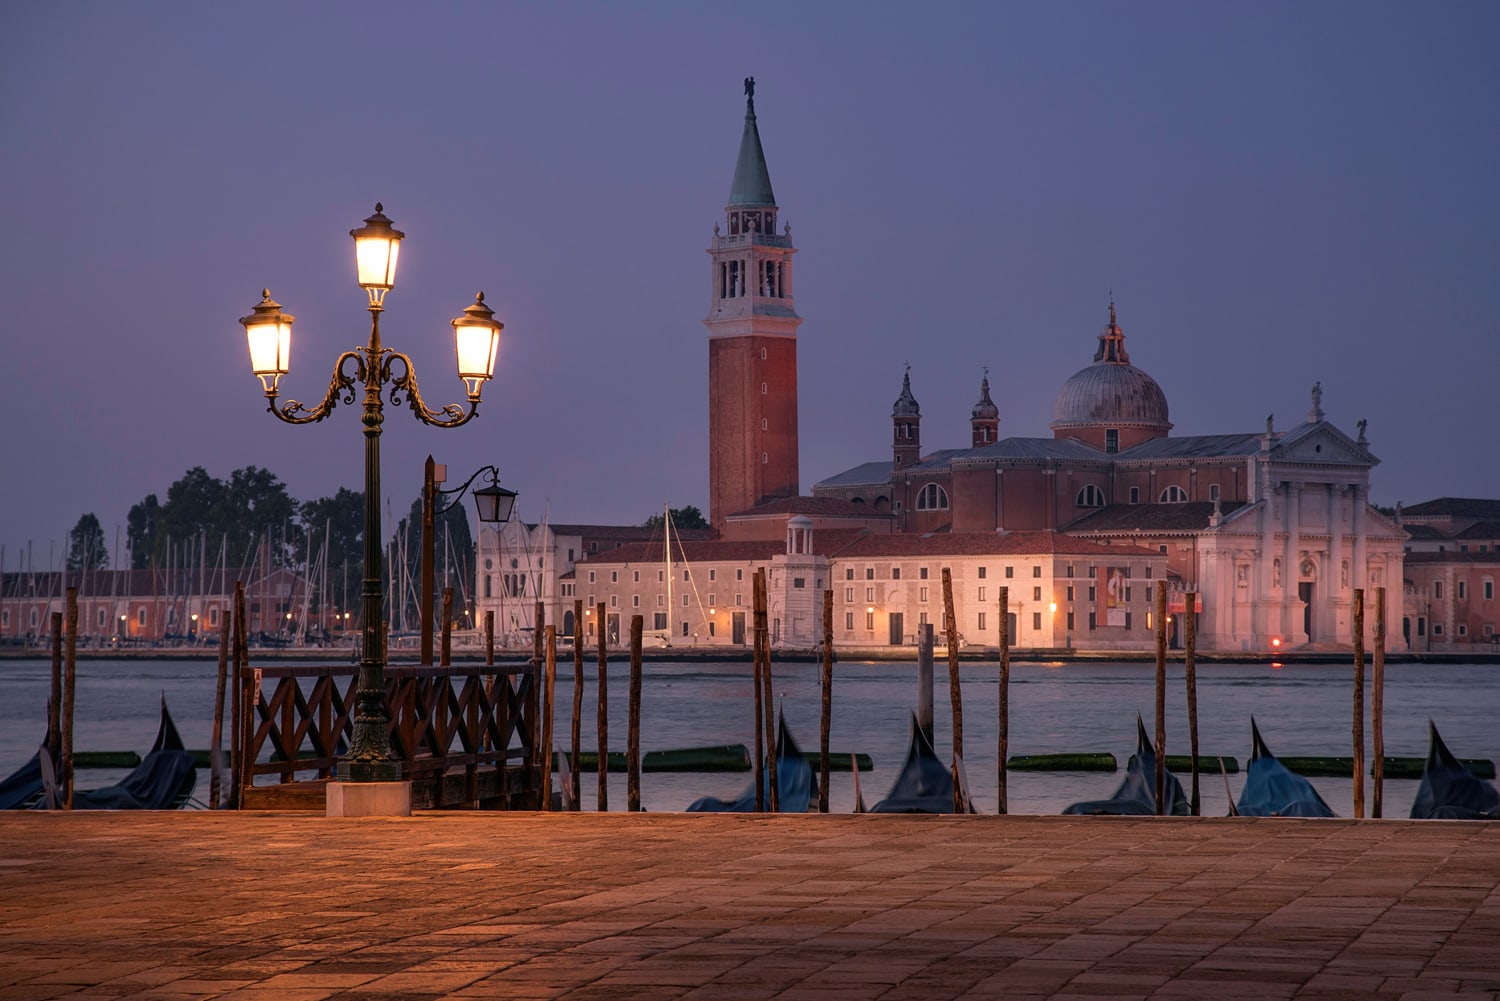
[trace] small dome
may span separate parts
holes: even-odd
[[[1165,432],[1171,428],[1165,394],[1150,375],[1130,364],[1124,345],[1124,335],[1116,320],[1114,305],[1110,304],[1110,323],[1099,336],[1100,343],[1092,364],[1076,373],[1064,383],[1057,396],[1051,428],[1055,430],[1102,425],[1151,428]]]
[[[920,408],[911,391],[908,369],[903,378],[903,385],[901,394],[893,406],[892,417],[915,416],[920,416]]]
[[[982,381],[980,400],[975,404],[971,412],[971,420],[996,420],[999,416],[998,406],[991,400],[989,383],[986,374]]]

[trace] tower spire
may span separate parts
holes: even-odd
[[[746,77],[745,81],[746,111],[741,141],[729,198],[729,208],[744,207],[774,208],[776,203],[758,130],[754,101],[754,77]]]

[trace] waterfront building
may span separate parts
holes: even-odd
[[[1405,552],[1402,632],[1415,651],[1457,653],[1482,650],[1490,653],[1500,648],[1500,604],[1495,591],[1500,576],[1500,499],[1441,498],[1406,507],[1397,507],[1397,517],[1408,535]]]
[[[998,438],[999,413],[986,373],[971,418],[969,447],[920,453],[920,410],[907,373],[892,411],[892,460],[864,463],[815,484],[812,494],[890,513],[902,533],[1057,531],[1094,542],[1143,546],[1164,555],[1179,591],[1199,594],[1198,643],[1203,649],[1234,652],[1334,648],[1352,644],[1352,592],[1401,580],[1403,534],[1398,524],[1368,504],[1369,472],[1378,461],[1369,448],[1363,420],[1353,439],[1325,419],[1320,384],[1313,386],[1311,408],[1303,421],[1279,432],[1269,417],[1264,432],[1172,437],[1166,394],[1149,374],[1132,364],[1112,302],[1092,362],[1063,383],[1055,402],[1050,438]]]
[[[49,644],[52,613],[66,614],[66,589],[77,588],[80,645],[89,648],[217,643],[222,626],[230,619],[237,581],[244,584],[247,632],[254,646],[266,642],[287,644],[338,640],[358,633],[357,608],[353,618],[303,576],[289,569],[245,567],[22,572],[0,574],[0,643],[38,648]]]

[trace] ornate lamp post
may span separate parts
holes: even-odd
[[[352,406],[360,383],[364,391],[362,421],[365,436],[364,537],[364,576],[362,588],[362,643],[354,737],[341,768],[343,780],[355,782],[399,781],[402,763],[391,756],[384,698],[384,649],[381,613],[383,595],[381,541],[379,443],[383,420],[383,391],[394,406],[408,405],[417,419],[433,426],[451,428],[466,424],[476,413],[483,383],[492,378],[502,325],[479,295],[453,323],[459,376],[467,386],[467,408],[457,403],[432,411],[421,397],[410,357],[382,345],[379,323],[385,295],[393,286],[402,232],[394,229],[377,202],[375,213],[350,234],[355,240],[358,285],[367,290],[371,324],[368,344],[338,356],[325,398],[310,408],[293,399],[278,405],[279,379],[288,372],[293,316],[283,313],[267,289],[251,314],[238,321],[245,327],[253,372],[260,378],[271,414],[289,424],[310,424],[327,418],[340,402]]]

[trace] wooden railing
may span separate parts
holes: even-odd
[[[403,774],[413,782],[413,808],[467,807],[537,809],[542,786],[537,751],[537,692],[535,667],[528,665],[428,667],[393,665],[385,667],[386,699],[392,755],[403,762]],[[235,739],[236,803],[246,809],[322,809],[326,782],[336,776],[337,760],[352,737],[358,668],[348,664],[333,666],[280,666],[242,669],[236,692]]]

